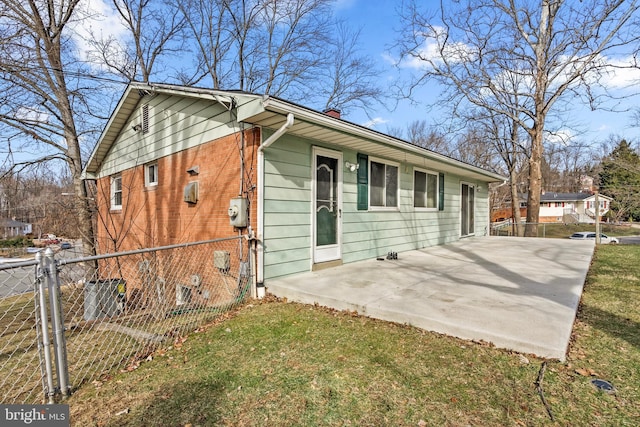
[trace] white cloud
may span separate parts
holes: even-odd
[[[129,35],[120,15],[113,8],[110,3],[103,0],[81,0],[77,8],[80,14],[83,18],[75,22],[73,26],[74,34],[73,40],[79,52],[81,59],[89,62],[95,50],[90,42],[94,37],[104,41],[110,40],[114,45],[114,49],[118,51],[122,51],[127,42]]]
[[[475,51],[472,47],[461,42],[449,42],[443,47],[447,36],[445,27],[434,26],[429,29],[430,31],[418,35],[415,37],[424,39],[422,46],[414,52],[414,54],[403,59],[398,63],[400,67],[405,68],[421,69],[442,63],[445,57],[449,63],[473,61],[476,56]]]
[[[575,136],[574,132],[568,129],[562,129],[552,133],[545,133],[545,142],[552,144],[558,144],[567,146],[572,140]]]
[[[15,114],[15,118],[22,121],[29,122],[37,122],[44,123],[48,122],[50,115],[43,111],[38,108],[29,108],[24,106],[18,108]]]
[[[640,70],[636,68],[633,68],[634,58],[632,57],[627,57],[623,58],[614,59],[604,58],[604,60],[610,65],[608,73],[601,78],[600,83],[604,86],[610,89],[626,89],[637,85],[640,80]]]
[[[333,6],[335,10],[342,10],[349,9],[355,6],[358,0],[337,0],[333,2]]]
[[[380,117],[376,117],[362,124],[362,126],[372,129],[379,125],[388,123],[388,120],[384,119]]]

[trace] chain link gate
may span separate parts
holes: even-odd
[[[87,382],[103,379],[111,375],[115,369],[132,370],[157,349],[174,344],[187,334],[212,321],[222,313],[242,303],[249,295],[252,281],[251,242],[243,237],[230,238],[74,259],[63,257],[70,252],[60,251],[56,254],[50,249],[37,254],[35,260],[0,266],[0,400],[4,403],[52,403]]]

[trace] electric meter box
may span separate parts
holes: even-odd
[[[247,227],[247,218],[248,202],[246,198],[234,198],[230,200],[230,205],[228,210],[228,214],[230,219],[230,225],[240,228]]]

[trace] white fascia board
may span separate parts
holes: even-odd
[[[336,130],[387,145],[405,151],[411,152],[454,167],[469,171],[488,178],[487,182],[495,182],[508,180],[508,178],[472,165],[467,164],[451,158],[417,146],[414,146],[407,142],[379,132],[372,130],[320,113],[295,105],[291,104],[272,98],[267,98],[262,101],[263,107],[262,111],[267,110],[279,112],[285,115],[291,111],[296,118],[325,127],[332,128]]]
[[[255,98],[247,102],[238,105],[237,110],[237,121],[242,122],[264,112],[265,108],[263,103],[263,99],[259,98]]]
[[[104,158],[108,149],[113,143],[120,132],[119,128],[116,135],[113,138],[111,130],[114,130],[114,123],[123,113],[123,106],[129,101],[133,91],[140,89],[140,85],[130,84],[126,89],[102,131],[98,140],[81,174],[81,179],[95,179],[97,170],[99,169],[99,161],[103,160],[98,158],[99,156]],[[130,114],[130,110],[127,114]]]

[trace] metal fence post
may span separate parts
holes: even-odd
[[[38,263],[36,267],[36,277],[35,284],[39,307],[36,311],[36,316],[37,332],[39,335],[38,346],[41,355],[44,359],[46,380],[46,384],[44,384],[44,391],[49,404],[53,404],[54,400],[55,390],[53,376],[53,367],[51,357],[51,344],[49,334],[48,317],[46,295],[46,285],[44,277],[46,270],[45,260],[39,251],[35,258]]]
[[[65,396],[70,395],[69,379],[67,358],[66,343],[64,333],[63,317],[61,309],[60,296],[60,288],[57,267],[52,248],[47,248],[45,251],[47,278],[50,300],[50,305],[52,328],[53,342],[56,358],[56,366],[60,391]]]

